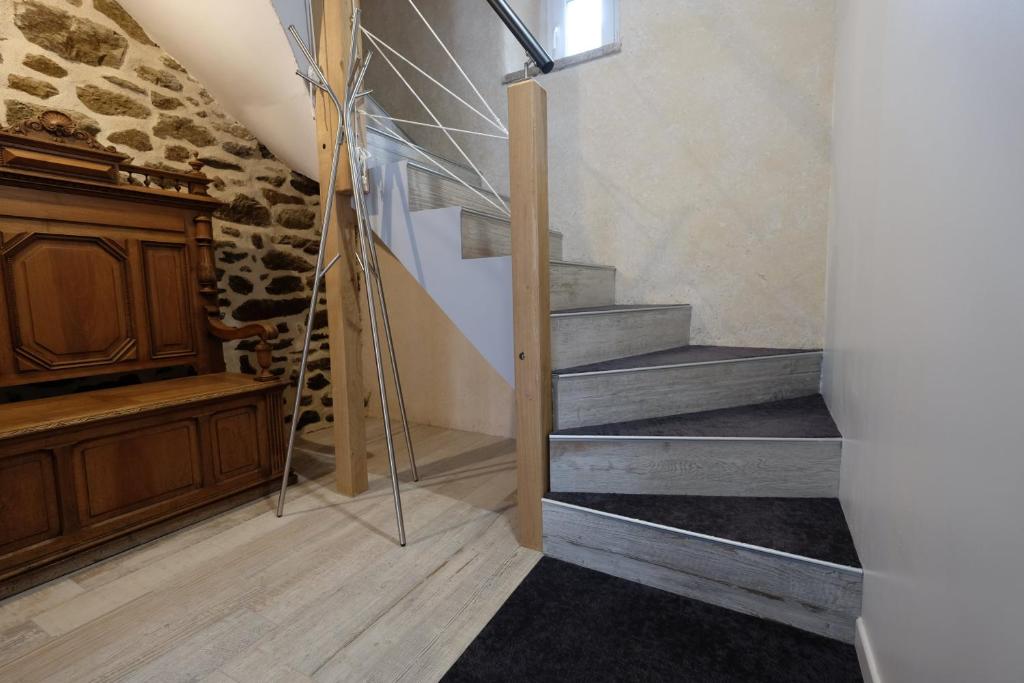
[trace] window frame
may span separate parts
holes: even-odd
[[[607,46],[614,45],[619,42],[619,0],[601,0],[603,21],[601,44],[594,49],[569,55],[565,55],[565,25],[566,7],[571,0],[546,0],[545,27],[545,35],[551,47],[551,55],[554,60],[569,59],[579,55],[606,51]]]

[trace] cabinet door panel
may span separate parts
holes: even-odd
[[[38,233],[5,236],[2,252],[7,290],[8,321],[18,371],[51,370],[113,364],[137,357],[137,345],[131,313],[131,296],[127,257],[123,244],[113,240],[99,237]]]
[[[243,408],[217,413],[212,416],[210,422],[213,440],[213,455],[216,477],[218,482],[258,470],[260,466],[260,455],[258,445],[257,419],[255,406],[248,406]]]
[[[73,449],[80,514],[83,524],[93,523],[137,510],[192,491],[202,485],[197,423],[192,418],[155,426],[127,431],[113,436],[94,439],[79,443]]]
[[[165,244],[145,241],[142,245],[143,263],[145,278],[147,310],[151,337],[151,356],[155,359],[193,355],[196,351],[191,300],[187,277],[188,273],[185,246],[178,244]]]
[[[0,555],[60,535],[60,525],[57,501],[57,488],[54,470],[53,454],[49,451],[39,451],[0,460]]]

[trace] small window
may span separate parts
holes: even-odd
[[[617,0],[548,0],[547,33],[554,59],[559,59],[595,50],[616,42],[618,30]]]

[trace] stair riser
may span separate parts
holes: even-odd
[[[424,159],[419,153],[403,143],[369,130],[367,137],[367,143],[372,155],[369,163],[369,167],[376,167],[395,162],[409,161],[434,168],[432,164]],[[478,177],[471,170],[437,156],[433,155],[434,159],[438,161],[442,166],[470,184],[478,183]],[[383,125],[375,123],[375,127],[387,129]]]
[[[459,206],[475,211],[487,213],[497,213],[501,204],[488,190],[480,190],[486,200],[457,181],[417,167],[410,164],[408,168],[408,203],[410,211],[415,211],[454,206]]]
[[[544,552],[549,556],[691,598],[783,623],[836,639],[852,643],[856,616],[861,612],[862,572],[733,544],[546,501],[544,505]]]
[[[464,259],[506,256],[511,254],[510,224],[508,220],[464,210],[461,215],[462,255]],[[563,255],[562,246],[563,242],[561,233],[550,231],[549,236],[549,253],[551,259],[560,260]]]
[[[689,343],[691,311],[689,305],[670,308],[630,310],[557,316],[551,318],[552,364],[555,369],[565,368],[684,346]]]
[[[838,495],[841,449],[840,440],[672,439],[620,439],[576,440],[552,438],[550,444],[550,490],[555,491],[600,493],[772,497],[834,497]]]
[[[553,311],[563,309],[610,305],[615,303],[615,269],[575,265],[563,263],[552,263],[550,271],[550,307]]]
[[[648,369],[556,376],[554,382],[554,414],[555,430],[733,407],[811,395],[819,391],[821,352],[796,354]]]

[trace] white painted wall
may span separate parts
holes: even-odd
[[[838,18],[832,222],[829,239],[828,314],[824,392],[845,437],[841,495],[866,572],[863,619],[882,679],[888,683],[1014,682],[1024,680],[1024,365],[1024,76],[1024,4],[1017,0],[953,1],[845,0]]]
[[[292,48],[276,9],[280,11],[305,34],[301,0],[225,0],[179,0],[156,2],[152,0],[120,0],[123,6],[151,37],[172,54],[199,80],[229,114],[247,127],[278,157],[290,167],[314,179],[318,176],[315,129],[310,100],[302,80],[295,75],[296,63]]]

